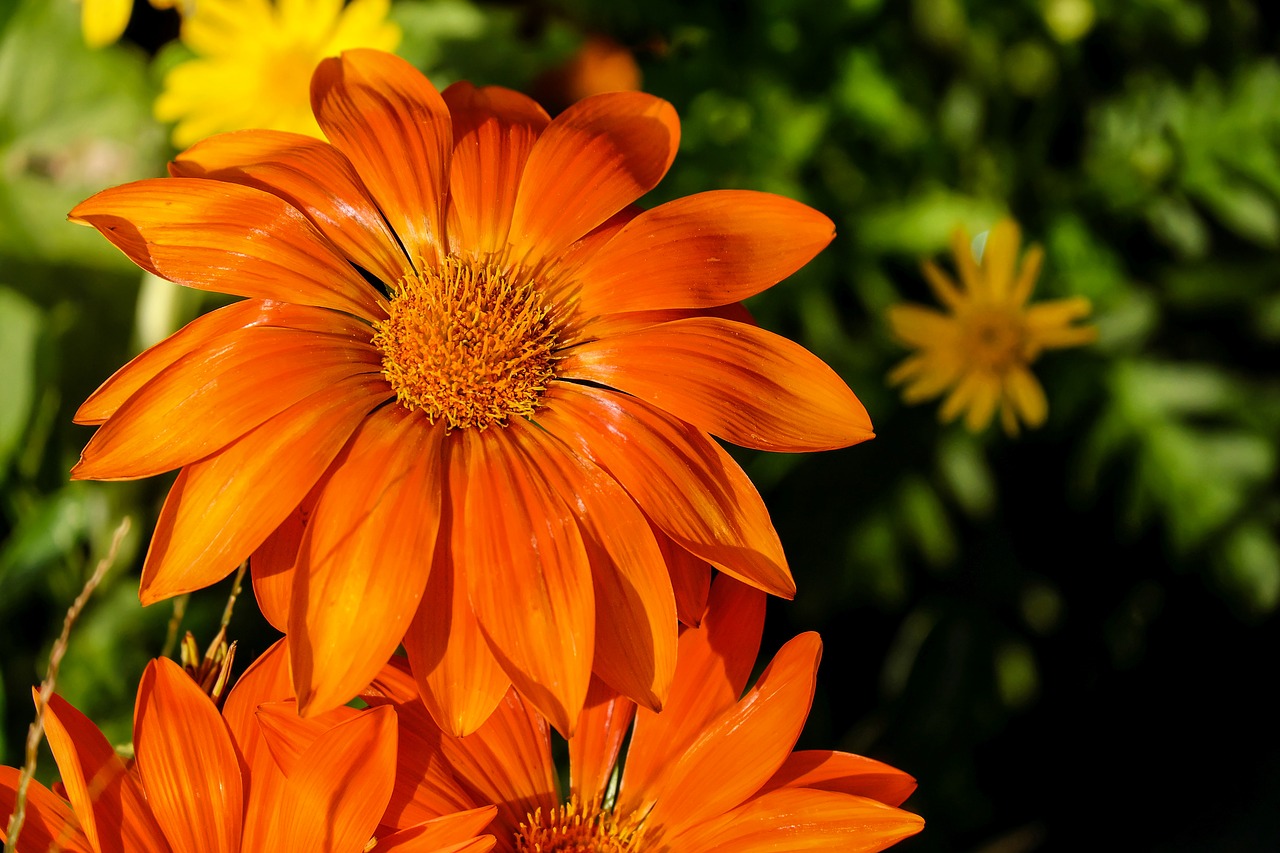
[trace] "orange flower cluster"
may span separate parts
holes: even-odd
[[[441,93],[402,59],[359,49],[321,63],[312,80],[312,110],[328,141],[274,130],[215,135],[179,155],[168,177],[107,189],[76,207],[71,219],[93,226],[145,270],[184,285],[244,297],[196,320],[120,369],[79,408],[77,422],[100,425],[72,473],[77,479],[133,479],[179,469],[145,558],[140,595],[145,604],[212,585],[247,559],[263,615],[288,636],[242,677],[222,710],[170,661],[153,662],[138,691],[132,762],[120,760],[94,726],[59,699],[47,719],[65,790],[31,789],[21,850],[252,850],[755,851],[825,847],[876,851],[920,830],[921,819],[897,808],[915,784],[898,770],[848,754],[791,752],[811,704],[821,644],[814,634],[795,638],[742,696],[759,644],[765,592],[789,598],[796,590],[766,508],[745,474],[716,441],[789,452],[845,447],[873,436],[865,408],[832,369],[796,344],[756,327],[739,303],[800,269],[834,237],[830,219],[800,203],[758,192],[707,192],[641,211],[634,203],[666,174],[679,144],[679,122],[669,103],[636,91],[589,96],[554,118],[516,91],[458,83]],[[570,740],[571,791],[560,793],[549,746],[552,728]],[[13,811],[17,771],[0,774],[0,812]]]

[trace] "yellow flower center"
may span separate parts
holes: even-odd
[[[382,353],[382,371],[404,407],[423,411],[432,422],[443,417],[450,428],[504,426],[510,416],[529,417],[535,412],[549,381],[553,378],[556,338],[549,308],[536,284],[490,264],[448,256],[435,271],[408,275],[392,288],[388,319],[375,324],[374,344]]]
[[[585,806],[575,798],[545,813],[540,808],[527,816],[520,826],[515,839],[515,853],[631,853],[638,830],[638,821],[630,819],[617,821],[612,812],[593,805]]]
[[[1028,363],[1031,359],[1028,335],[1021,315],[1017,312],[990,306],[980,306],[961,316],[962,343],[971,362],[996,373],[1002,373],[1015,365]]]

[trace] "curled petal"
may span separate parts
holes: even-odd
[[[69,215],[72,220],[95,227],[140,267],[164,278],[194,288],[237,295],[331,308],[371,320],[382,316],[381,297],[299,211],[284,200],[255,188],[211,180],[183,178],[147,179],[104,190],[78,205]]]
[[[170,164],[169,171],[173,176],[212,179],[254,187],[278,196],[303,213],[322,234],[355,263],[388,284],[395,283],[412,268],[349,159],[333,146],[306,135],[272,130],[248,130],[214,135],[187,149]]]
[[[873,437],[871,422],[862,404],[834,371],[800,346],[764,330],[716,318],[705,317],[680,320],[574,347],[560,364],[560,376],[601,384],[637,396],[691,424],[741,446],[776,451],[806,451],[844,447]]]

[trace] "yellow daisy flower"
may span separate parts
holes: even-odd
[[[947,312],[911,303],[890,306],[887,317],[896,339],[918,351],[889,372],[890,384],[904,384],[903,399],[912,405],[948,393],[938,413],[945,423],[965,414],[965,426],[974,433],[985,428],[999,408],[1002,426],[1009,435],[1017,435],[1020,422],[1032,428],[1042,425],[1048,413],[1044,390],[1028,368],[1044,350],[1084,345],[1097,339],[1095,327],[1071,325],[1090,314],[1090,302],[1082,296],[1027,305],[1044,259],[1040,246],[1032,245],[1017,266],[1020,231],[1014,220],[1004,219],[991,228],[980,263],[974,259],[968,234],[961,227],[952,234],[951,245],[960,284],[927,259],[922,266],[925,279]]]
[[[386,20],[390,0],[354,0],[344,5],[343,0],[200,0],[183,20],[180,40],[198,56],[173,68],[165,77],[164,89],[153,107],[156,118],[164,122],[177,121],[171,139],[181,149],[217,132],[253,128],[299,132],[318,137],[322,135],[310,108],[310,78],[320,60],[358,46],[393,51],[402,36],[398,26]]]

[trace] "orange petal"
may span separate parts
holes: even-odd
[[[251,328],[231,332],[209,342],[208,346],[181,359],[134,393],[94,435],[71,474],[75,479],[122,479],[152,476],[210,456],[289,407],[356,375],[377,373],[381,358],[372,346],[348,338],[286,328]],[[340,315],[323,311],[337,320]]]
[[[619,481],[649,518],[679,545],[727,573],[774,594],[790,598],[795,590],[780,544],[763,502],[742,470],[721,447],[703,433],[635,399],[603,389],[557,382],[544,395],[545,407],[537,413],[537,424],[569,445],[579,455],[600,465]]]
[[[302,712],[309,715],[347,702],[371,681],[401,642],[422,597],[435,544],[442,492],[440,446],[445,424],[432,425],[420,414],[393,404],[377,410],[365,419],[333,467],[310,520],[294,576],[292,606],[289,617],[294,682]]]
[[[794,751],[759,792],[763,793],[782,787],[819,789],[870,798],[891,806],[900,806],[916,788],[916,780],[909,775],[887,764],[858,755],[828,750]]]
[[[272,850],[322,850],[337,853],[361,853],[374,833],[391,794],[394,779],[397,738],[396,716],[390,708],[372,708],[336,725],[316,739],[287,778],[261,845],[249,849]]]
[[[515,421],[507,428],[527,458],[535,460],[546,481],[576,516],[590,565],[597,611],[609,617],[596,620],[593,671],[620,693],[657,712],[667,696],[675,666],[678,623],[669,574],[648,521],[617,482],[597,466],[575,457],[560,441],[524,421]]]
[[[453,518],[451,548],[456,570],[465,580],[468,597],[494,654],[518,690],[534,704],[562,734],[569,735],[585,700],[594,653],[595,609],[590,566],[582,535],[570,510],[546,482],[538,464],[501,428],[481,433],[470,429],[456,433],[463,449],[463,465],[450,472],[450,488],[465,495],[463,511]]]
[[[94,226],[139,266],[159,276],[190,287],[244,296],[331,308],[372,320],[382,315],[382,298],[296,208],[279,198],[257,189],[218,181],[182,178],[145,179],[105,190],[76,206],[68,216],[74,221]]]
[[[412,268],[349,159],[333,146],[305,135],[271,130],[247,130],[214,135],[183,152],[168,166],[171,175],[224,181],[254,187],[282,198],[298,210],[349,259],[384,282],[394,284]]]
[[[290,698],[285,700],[260,704],[254,713],[263,738],[273,760],[285,776],[291,776],[302,764],[312,746],[333,727],[360,715],[362,711],[346,705],[337,706],[324,713],[303,718],[298,712],[298,705],[296,699]]]
[[[105,737],[89,719],[59,696],[51,695],[44,719],[46,737],[59,768],[60,777],[87,841],[95,850],[110,853],[147,849],[162,849],[165,845],[164,836],[135,780]],[[35,849],[34,845],[23,843],[24,849]]]
[[[456,778],[473,791],[478,803],[496,803],[499,812],[492,829],[497,833],[512,837],[520,824],[536,810],[554,808],[559,802],[556,770],[551,751],[550,733],[545,719],[513,689],[508,691],[491,716],[476,732],[464,738],[443,737],[442,748]]]
[[[796,637],[783,646],[752,689],[743,699],[708,725],[698,737],[661,778],[652,794],[655,802],[645,821],[669,839],[684,829],[734,808],[761,787],[787,759],[804,725],[812,701],[821,643],[816,633],[807,633]]]
[[[240,677],[227,697],[221,714],[252,777],[255,771],[260,753],[265,751],[256,717],[258,707],[264,703],[277,702],[293,698],[293,691],[286,640],[282,639],[273,644],[268,650],[258,657]]]
[[[443,478],[447,492],[442,508],[440,529],[423,599],[404,639],[404,645],[424,703],[439,726],[451,735],[460,736],[472,733],[488,718],[510,686],[510,680],[492,653],[468,600],[465,580],[458,574],[451,546],[453,520],[465,497],[463,492],[449,483],[461,476],[452,474]],[[458,442],[445,439],[446,464],[451,472],[461,463]]]
[[[823,450],[847,446],[873,437],[870,419],[860,401],[828,366],[796,343],[758,328],[710,317],[679,320],[620,336],[585,343],[571,349],[558,367],[559,376],[601,384],[639,397],[708,432],[745,447],[783,451]]]
[[[741,301],[781,281],[812,259],[834,236],[834,225],[826,216],[798,202],[774,194],[727,189],[680,198],[640,214],[576,272],[583,285],[580,309],[584,316],[655,309],[713,307]]]
[[[287,631],[289,610],[291,605],[294,575],[297,558],[305,529],[306,512],[299,506],[252,553],[249,559],[251,578],[255,599],[263,616],[271,626],[282,633]],[[318,491],[313,487],[312,495]]]
[[[773,853],[777,851],[848,851],[852,853],[874,853],[921,831],[924,821],[917,816],[869,799],[824,791],[784,788],[753,799],[736,809],[695,826],[670,840],[668,849],[689,853]]]
[[[450,241],[461,251],[487,255],[505,249],[517,191],[531,148],[551,119],[542,107],[523,94],[499,87],[478,88],[463,80],[448,87],[442,95],[452,117],[454,142],[450,181]]]
[[[633,702],[618,694],[598,678],[593,678],[575,736],[569,742],[571,792],[580,802],[599,805],[612,775],[623,742],[630,727],[636,708]]]
[[[253,552],[305,497],[356,428],[387,393],[383,379],[356,377],[304,400],[272,418],[213,457],[189,465],[180,472],[161,511],[143,569],[140,596],[144,604],[203,587],[220,580]]]
[[[534,269],[657,185],[673,161],[679,143],[679,123],[674,108],[666,102],[641,92],[620,92],[591,96],[572,105],[551,122],[532,149],[517,195],[510,235],[514,257]]]
[[[397,56],[376,50],[356,49],[322,61],[312,76],[311,97],[314,114],[325,135],[348,157],[414,263],[424,258],[432,263],[445,246],[445,203],[453,136],[449,112],[439,93],[415,67]]]
[[[177,332],[141,353],[109,378],[81,405],[74,418],[79,424],[100,424],[115,413],[126,400],[160,373],[188,355],[207,348],[211,342],[232,331],[253,326],[272,326],[303,329],[322,332],[333,331],[334,324],[345,324],[353,333],[363,326],[338,314],[293,304],[260,300],[242,300],[198,317]],[[368,327],[364,326],[364,340],[369,338]]]
[[[133,737],[137,765],[150,807],[173,848],[194,853],[232,853],[240,849],[243,807],[241,773],[238,757],[228,731],[214,704],[177,664],[162,657],[149,664],[139,685]]]
[[[618,804],[619,812],[628,813],[650,804],[659,776],[680,757],[710,722],[737,703],[754,665],[761,638],[765,612],[765,596],[759,591],[721,574],[712,585],[708,604],[699,628],[685,630],[680,637],[676,674],[666,708],[661,715],[639,709],[628,753]]]
[[[479,808],[446,815],[427,822],[378,839],[375,849],[380,853],[391,850],[401,853],[441,853],[446,850],[465,850],[469,853],[492,849],[495,839],[487,835],[487,843],[474,837],[491,823],[497,810],[493,805]]]
[[[20,834],[24,850],[62,851],[66,853],[96,853],[90,845],[80,826],[76,815],[67,803],[37,781],[32,780],[26,790],[25,820]],[[17,767],[0,767],[0,843],[8,841],[7,831],[9,820],[16,806],[21,773]]]
[[[706,608],[711,585],[711,565],[704,560],[695,556],[677,544],[655,526],[654,532],[668,570],[675,599],[678,618],[681,624],[698,628]]]
[[[395,786],[382,820],[385,825],[395,828],[409,828],[428,820],[485,805],[472,792],[464,788],[445,758],[442,742],[446,738],[429,714],[425,706],[415,698],[405,702],[389,702],[366,695],[367,701],[374,705],[388,704],[395,709],[399,722],[399,736]]]
[[[569,337],[564,341],[564,348],[569,348],[583,342],[626,334],[677,320],[698,317],[717,317],[751,325],[758,325],[740,302],[729,305],[698,309],[669,309],[638,311],[576,318]],[[570,300],[577,300],[577,294],[574,290]]]

